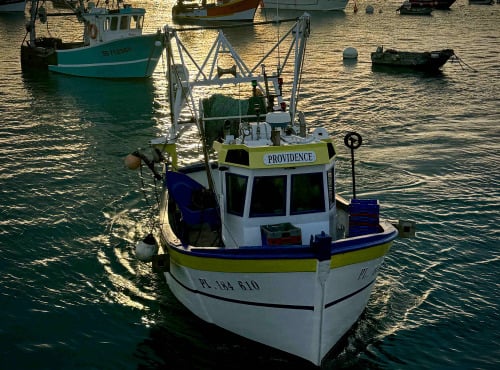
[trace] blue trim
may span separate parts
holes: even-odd
[[[354,292],[347,295],[341,298],[326,304],[325,306],[325,310],[326,309],[349,298],[350,298],[359,293],[367,288],[375,282],[375,279],[372,280],[372,281],[363,287]]]
[[[232,249],[208,248],[199,248],[169,243],[177,252],[187,255],[206,258],[234,259],[245,260],[254,259],[258,260],[275,259],[314,259],[318,257],[317,251],[307,245],[267,246],[249,246]],[[332,242],[330,249],[330,255],[335,255],[364,249],[387,243],[395,239],[398,231],[394,230],[393,232],[382,233],[357,239],[344,239]]]
[[[198,294],[218,300],[228,302],[245,305],[251,306],[255,306],[273,308],[277,308],[299,310],[307,310],[314,311],[314,306],[292,305],[277,304],[256,302],[243,301],[239,300],[222,297],[211,294],[206,293],[198,290],[189,288],[181,282],[170,272],[170,276],[181,286],[192,293]],[[327,309],[335,305],[356,295],[364,290],[370,286],[375,282],[375,278],[372,281],[363,287],[343,297],[328,303],[324,305],[324,309]]]

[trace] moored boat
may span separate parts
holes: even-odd
[[[83,26],[83,36],[82,41],[67,42],[55,37],[36,37],[36,19],[46,24],[47,18],[51,16],[39,1],[33,0],[30,12],[31,18],[27,28],[29,39],[24,41],[21,47],[21,64],[23,69],[42,68],[54,72],[83,77],[108,78],[146,78],[151,76],[163,52],[163,36],[160,31],[149,34],[143,34],[143,28],[145,13],[145,9],[133,7],[119,2],[117,7],[112,7],[107,4],[103,7],[98,7],[91,1],[85,8],[83,0],[79,1],[78,6],[65,16],[76,17]]]
[[[262,0],[264,8],[274,9],[289,10],[320,11],[343,11],[346,7],[349,0]]]
[[[196,0],[178,0],[172,9],[172,17],[174,21],[189,21],[193,20],[210,21],[253,21],[257,9],[261,0],[204,0],[200,1]]]
[[[3,12],[24,12],[25,10],[26,4],[26,0],[0,0],[0,13]]]
[[[163,272],[170,289],[180,302],[201,319],[252,340],[298,356],[318,365],[332,348],[357,320],[365,308],[383,260],[399,232],[393,224],[380,218],[380,205],[376,199],[361,199],[356,196],[353,171],[353,199],[349,202],[337,192],[335,172],[336,152],[334,140],[323,126],[308,130],[304,114],[296,109],[307,39],[310,31],[310,17],[305,14],[298,19],[282,20],[294,23],[256,64],[244,62],[221,30],[204,58],[196,61],[175,28],[166,27],[166,52],[170,56],[167,73],[172,124],[166,136],[152,140],[150,151],[138,150],[125,158],[128,168],[137,168],[144,162],[151,170],[156,183],[161,185],[158,228],[137,245],[136,255],[143,260],[152,259],[154,268]],[[197,164],[182,146],[182,134],[191,128],[200,132],[203,145]],[[352,132],[345,135],[344,144],[350,148],[352,157],[362,142],[361,136]],[[159,239],[163,253],[156,255],[155,233]],[[286,54],[274,59],[279,50],[286,50]],[[269,71],[265,67],[276,62],[277,66]],[[226,62],[219,64],[221,54]]]
[[[433,9],[432,7],[418,6],[413,5],[409,0],[405,0],[400,7],[395,10],[400,13],[398,14],[405,15],[431,15]]]
[[[453,49],[448,49],[426,52],[416,52],[400,51],[393,49],[384,49],[381,45],[375,50],[377,51],[371,53],[371,57],[372,65],[377,66],[381,66],[402,67],[426,71],[438,71],[451,57],[455,55]]]
[[[430,8],[444,10],[448,9],[454,4],[456,0],[409,0],[411,4],[412,7],[417,7]]]

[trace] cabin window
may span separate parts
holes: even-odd
[[[334,168],[333,168],[327,173],[328,189],[329,204],[330,208],[331,208],[335,206],[335,177]]]
[[[112,32],[113,31],[117,30],[118,22],[118,18],[116,17],[110,17],[109,19],[108,17],[109,28]]]
[[[318,212],[324,212],[325,208],[323,192],[323,173],[307,173],[309,174],[292,175],[290,209],[290,214],[298,214]]]
[[[286,176],[268,176],[264,177],[254,177],[250,211],[250,217],[284,216],[286,212]]]
[[[125,30],[129,29],[129,17],[127,16],[122,16],[120,20],[120,28],[121,30]]]
[[[142,29],[143,16],[135,15],[131,17],[131,21],[130,28],[133,29]]]
[[[248,181],[248,177],[231,173],[226,173],[226,208],[228,213],[240,216],[243,216],[246,194],[247,185]]]

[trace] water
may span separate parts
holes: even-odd
[[[300,105],[311,123],[326,124],[337,139],[340,186],[345,196],[350,196],[349,155],[341,140],[348,130],[357,130],[365,140],[357,154],[357,195],[377,197],[381,200],[383,214],[390,219],[412,219],[419,225],[416,239],[399,239],[389,254],[365,313],[338,350],[326,359],[324,369],[497,369],[500,365],[499,297],[498,293],[499,249],[500,58],[499,5],[477,6],[458,0],[449,11],[435,11],[431,17],[399,16],[395,11],[400,2],[372,1],[376,14],[364,14],[366,2],[358,2],[359,12],[354,14],[350,3],[345,13],[312,13],[312,33],[309,42]],[[0,177],[2,205],[0,215],[0,369],[228,369],[243,368],[306,369],[307,363],[243,339],[201,322],[177,303],[162,278],[134,258],[134,243],[148,232],[149,211],[140,189],[139,174],[124,169],[123,157],[162,132],[166,120],[164,68],[162,61],[150,81],[99,81],[55,75],[21,73],[18,50],[24,35],[24,16],[0,15],[1,70],[0,105]],[[379,45],[410,50],[454,49],[457,55],[476,71],[447,62],[440,75],[372,71],[368,55]],[[264,46],[276,36],[273,28],[252,28],[248,32],[228,31],[228,37],[243,54],[260,53],[253,40]],[[152,31],[170,20],[171,1],[146,0],[148,28]],[[48,22],[52,35],[74,35],[76,23],[64,20],[62,28]],[[357,48],[360,60],[352,66],[342,63],[342,51],[349,46]],[[201,50],[213,33],[207,32],[206,38],[191,38],[186,42]],[[275,12],[258,9],[256,20],[270,19]],[[282,12],[282,16],[298,16],[300,12]]]

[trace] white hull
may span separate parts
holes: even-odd
[[[298,356],[318,365],[332,348],[352,326],[357,321],[367,304],[380,267],[392,242],[373,243],[371,247],[334,255],[329,259],[321,261],[313,258],[293,259],[272,259],[258,258],[251,260],[230,257],[222,260],[198,256],[177,245],[168,225],[164,225],[163,234],[166,243],[162,248],[167,249],[170,257],[169,271],[164,273],[170,289],[180,302],[201,319],[249,339]],[[360,245],[367,245],[362,236],[359,241]],[[387,232],[391,233],[391,226],[385,224]],[[236,265],[239,271],[233,271]]]
[[[284,10],[300,10],[313,11],[317,10],[324,11],[339,11],[344,10],[349,0],[263,0],[264,8],[274,9],[278,8]]]
[[[201,319],[247,338],[301,357],[317,365],[357,320],[363,311],[369,298],[378,269],[383,257],[366,263],[353,265],[330,271],[323,291],[316,272],[274,273],[224,273],[199,271],[171,264],[172,271],[165,274],[170,289],[180,302]],[[368,267],[367,279],[359,280],[360,271]],[[234,290],[220,290],[230,284]]]

